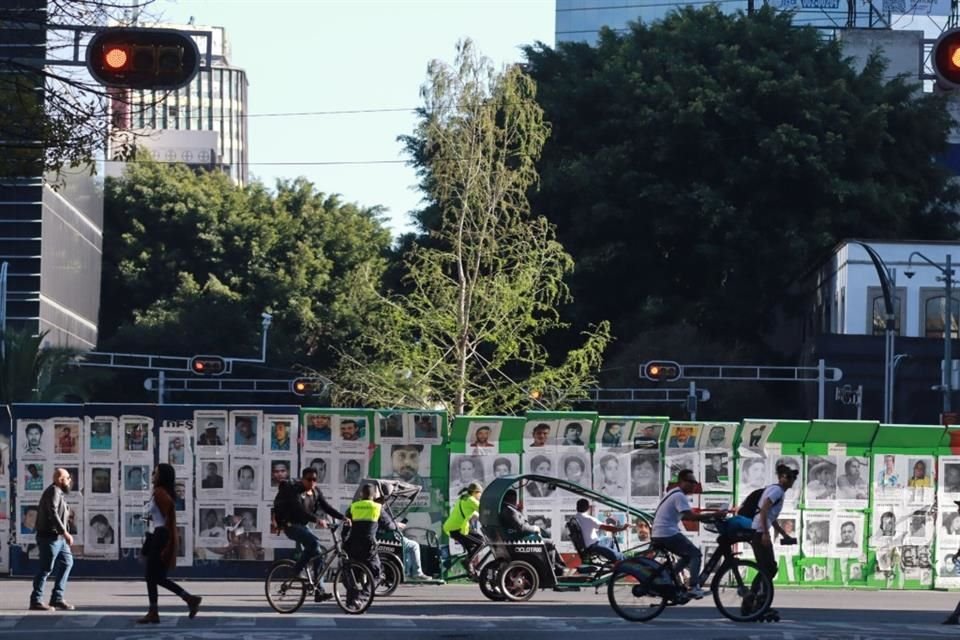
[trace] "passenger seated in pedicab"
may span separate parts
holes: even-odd
[[[431,580],[430,576],[425,575],[422,570],[420,546],[417,541],[403,535],[403,529],[407,528],[406,522],[396,520],[389,506],[385,504],[387,496],[383,495],[374,500],[382,506],[377,529],[385,531],[395,531],[401,540],[405,574],[409,579],[418,580]]]
[[[617,547],[615,539],[611,536],[600,536],[597,531],[603,531],[615,533],[625,531],[629,525],[625,524],[619,527],[602,523],[590,513],[592,506],[586,498],[580,498],[576,504],[577,513],[573,516],[579,526],[586,550],[612,562],[622,560],[624,556]]]
[[[504,495],[499,517],[501,526],[510,534],[519,536],[526,535],[535,535],[544,544],[546,552],[554,567],[554,571],[557,576],[562,576],[567,568],[552,542],[540,537],[540,528],[528,523],[519,508],[518,503],[518,495],[515,489],[509,489]]]

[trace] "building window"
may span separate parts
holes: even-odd
[[[924,336],[930,338],[944,338],[944,311],[946,303],[946,296],[935,291],[928,291],[923,297],[922,307],[923,317]],[[960,326],[960,299],[952,297],[950,318],[951,336],[955,338],[960,334],[958,330]]]
[[[881,287],[868,287],[867,294],[868,330],[873,335],[884,335],[886,328],[886,308]],[[894,314],[894,327],[895,335],[901,335],[904,321],[903,315],[904,311],[903,301],[906,296],[905,288],[897,287],[894,292],[893,298]]]

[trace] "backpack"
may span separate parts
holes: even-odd
[[[737,512],[737,515],[746,517],[752,519],[760,512],[760,501],[763,494],[767,487],[765,487],[752,491],[743,502]],[[778,500],[774,504],[780,501]]]
[[[278,526],[282,528],[289,524],[296,513],[296,506],[299,499],[299,492],[297,487],[297,483],[290,481],[284,481],[279,484],[277,493],[273,502],[273,507],[274,517]]]

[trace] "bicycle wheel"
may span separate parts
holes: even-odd
[[[750,622],[758,619],[765,614],[772,604],[774,595],[774,586],[769,576],[759,570],[757,563],[739,559],[724,564],[718,571],[711,585],[715,605],[725,617],[738,622]],[[748,570],[753,574],[752,578],[747,575]]]
[[[402,570],[399,564],[393,559],[393,556],[381,555],[381,575],[376,590],[376,595],[380,597],[385,597],[393,594],[402,582]]]
[[[308,588],[306,582],[294,571],[295,563],[290,560],[282,560],[273,564],[268,572],[265,582],[265,595],[272,609],[281,614],[290,614],[298,610],[304,603]]]
[[[376,584],[372,573],[368,567],[361,563],[347,560],[343,562],[333,578],[333,592],[334,598],[338,605],[345,613],[353,615],[361,614],[369,608],[375,597]]]
[[[608,600],[614,611],[621,617],[629,621],[638,622],[644,622],[654,619],[663,611],[667,604],[667,600],[648,589],[656,575],[652,571],[645,579],[639,578],[621,569],[616,569],[608,581]]]
[[[478,583],[482,594],[490,600],[497,602],[501,602],[507,599],[498,586],[499,580],[499,571],[503,563],[497,559],[484,565],[480,572]]]

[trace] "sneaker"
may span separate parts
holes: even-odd
[[[421,581],[425,581],[432,580],[431,576],[429,576],[421,572],[420,572],[409,577],[412,580]]]
[[[691,597],[698,600],[704,597],[706,593],[700,586],[696,586],[689,589],[687,593]]]
[[[50,608],[62,611],[72,611],[76,610],[76,607],[64,601],[59,601],[55,602],[50,602]]]

